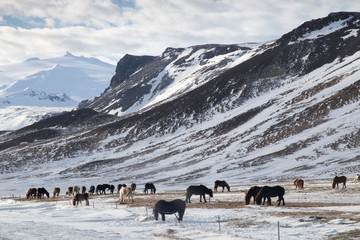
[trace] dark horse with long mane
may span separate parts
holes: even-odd
[[[217,192],[217,188],[220,187],[222,187],[222,192],[224,192],[224,190],[225,186],[230,193],[230,187],[226,181],[216,180],[214,184],[214,192]]]
[[[112,187],[108,184],[99,184],[98,186],[97,184],[96,190],[96,194],[106,194],[106,189],[110,189]]]
[[[149,189],[150,191],[150,193],[154,193],[154,194],[156,193],[156,189],[153,183],[147,183],[146,182],[144,191],[145,195],[148,191]]]
[[[339,176],[341,177],[335,176],[333,179],[332,183],[332,187],[334,190],[335,186],[338,188],[339,183],[343,183],[343,188],[346,188],[346,183],[347,179],[346,176]]]
[[[178,221],[182,221],[183,220],[183,216],[186,208],[186,204],[185,201],[178,199],[168,202],[164,200],[159,200],[155,205],[153,211],[155,219],[158,220],[158,215],[160,214],[162,218],[163,221],[165,221],[165,214],[175,214],[176,217]],[[176,216],[176,213],[178,213],[178,216]]]
[[[39,199],[44,198],[44,194],[45,195],[49,198],[49,193],[43,186],[42,188],[38,188],[37,191],[37,198]]]
[[[246,191],[245,196],[245,204],[248,205],[250,204],[251,198],[253,198],[254,202],[255,205],[255,199],[262,187],[256,186],[251,187],[250,189]]]
[[[29,188],[26,193],[26,198],[29,199],[30,197],[35,198],[37,195],[37,189],[35,188]]]
[[[200,202],[202,202],[202,196],[204,200],[205,203],[206,201],[205,194],[208,194],[209,196],[209,200],[210,202],[210,197],[213,197],[213,191],[205,186],[204,185],[201,185],[197,186],[190,186],[187,188],[186,199],[186,203],[191,203],[190,199],[192,195],[200,195]]]
[[[280,204],[282,200],[284,206],[285,204],[285,202],[283,197],[285,193],[285,189],[283,187],[279,186],[269,187],[270,186],[265,186],[261,188],[255,199],[256,203],[259,205],[261,204],[262,198],[263,200],[263,206],[265,203],[266,198],[269,206],[270,204],[271,206],[271,197],[278,197],[277,203],[278,201],[278,207]]]

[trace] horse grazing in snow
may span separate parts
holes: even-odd
[[[73,203],[74,207],[76,205],[77,207],[80,201],[81,206],[82,204],[81,202],[85,200],[86,202],[86,206],[89,206],[89,194],[87,193],[81,194],[83,193],[77,193],[73,198]]]
[[[37,195],[37,189],[35,188],[29,188],[26,193],[26,199],[33,198],[35,198]]]
[[[270,186],[265,186],[261,188],[255,199],[256,202],[259,206],[261,203],[262,199],[264,199],[263,204],[264,206],[266,198],[267,200],[268,205],[271,205],[271,197],[278,197],[277,203],[278,201],[278,207],[280,204],[282,200],[284,206],[285,204],[284,199],[283,197],[285,193],[285,189],[283,187],[279,186],[269,187]]]
[[[295,185],[297,190],[297,188],[301,189],[299,188],[303,189],[304,187],[304,180],[300,179],[295,179],[294,182],[294,187]]]
[[[190,186],[187,188],[186,199],[186,203],[191,203],[190,199],[192,195],[200,195],[200,202],[202,202],[201,200],[203,196],[204,202],[206,202],[205,194],[208,194],[209,196],[209,200],[210,202],[210,197],[213,197],[213,191],[205,186],[204,185],[200,185],[198,186]]]
[[[37,191],[37,198],[39,199],[44,198],[44,194],[45,195],[49,198],[49,193],[46,189],[42,187],[43,188],[38,188]]]
[[[255,203],[255,199],[257,195],[261,189],[263,187],[256,186],[251,187],[249,190],[246,191],[245,196],[245,205],[249,205],[252,197],[253,197],[254,201],[254,205]]]
[[[230,193],[230,187],[226,181],[216,180],[214,184],[214,192],[217,192],[217,188],[220,187],[222,187],[222,192],[224,192],[224,190],[225,186]]]
[[[346,188],[346,183],[347,179],[346,176],[339,176],[341,177],[336,176],[333,178],[332,185],[333,190],[335,187],[336,186],[338,190],[338,187],[339,183],[343,183],[343,188]]]
[[[55,187],[53,191],[53,198],[57,197],[55,196],[59,197],[60,192],[60,188],[59,187]]]
[[[165,221],[165,214],[175,214],[175,215],[178,221],[182,221],[183,220],[183,216],[186,208],[186,204],[185,201],[178,199],[168,202],[164,200],[159,200],[155,205],[153,211],[155,219],[158,220],[158,215],[160,214],[162,218],[163,221]],[[178,217],[176,214],[176,213],[178,213]]]
[[[148,192],[149,189],[150,191],[150,193],[154,193],[154,194],[156,193],[156,189],[153,183],[146,183],[145,186],[144,193],[147,194]]]

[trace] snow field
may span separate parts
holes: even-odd
[[[328,239],[333,235],[354,231],[360,227],[360,201],[357,196],[360,189],[360,184],[348,183],[347,189],[331,189],[331,180],[305,183],[305,189],[297,189],[289,183],[279,184],[286,188],[285,198],[286,206],[275,206],[276,198],[273,198],[273,206],[244,205],[245,191],[251,186],[234,186],[231,192],[216,192],[210,202],[204,203],[199,203],[199,196],[191,196],[192,203],[188,203],[183,222],[177,222],[174,215],[166,215],[166,221],[155,221],[152,215],[152,208],[158,199],[185,199],[185,190],[170,191],[166,190],[154,195],[148,195],[140,194],[140,188],[134,198],[135,202],[122,205],[117,204],[118,195],[96,195],[91,197],[89,207],[84,205],[76,207],[72,206],[70,197],[61,196],[57,199],[34,200],[28,201],[24,200],[4,198],[0,199],[0,237],[11,239],[74,239],[79,237],[83,239],[194,239],[278,239],[278,223],[281,239]]]

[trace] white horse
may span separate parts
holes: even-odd
[[[131,197],[131,201],[134,202],[133,197],[133,193],[131,189],[132,188],[125,187],[127,186],[122,186],[120,190],[120,194],[119,199],[120,199],[120,203],[124,203],[124,198],[127,197],[129,202]]]
[[[356,183],[360,182],[360,174],[357,174],[354,179],[353,182]]]

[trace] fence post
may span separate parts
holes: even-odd
[[[278,240],[280,240],[280,224],[278,220]]]

